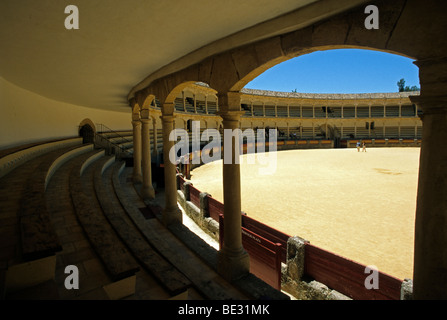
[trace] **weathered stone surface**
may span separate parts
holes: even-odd
[[[283,51],[285,55],[289,55],[291,57],[313,51],[312,46],[312,27],[306,27],[308,28],[301,29],[281,36],[282,51]]]
[[[213,88],[217,90],[222,93],[228,92],[234,83],[238,82],[240,79],[235,66],[230,52],[227,52],[222,54],[216,55],[213,60],[212,74],[211,75],[209,85]]]
[[[295,236],[288,239],[287,246],[287,276],[295,281],[299,281],[304,273],[305,244],[307,241],[299,237]]]
[[[402,283],[401,291],[401,295],[400,299],[403,300],[412,300],[413,298],[413,281],[410,279],[404,279],[404,281]]]

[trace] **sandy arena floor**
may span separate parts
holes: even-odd
[[[375,265],[381,271],[401,279],[412,278],[414,229],[419,159],[419,148],[370,148],[365,152],[359,152],[355,149],[303,150],[283,151],[276,153],[277,165],[275,174],[259,175],[259,168],[267,168],[265,164],[248,164],[245,154],[241,159],[242,209],[250,216],[292,236],[296,235],[308,240],[313,244],[365,265]],[[215,198],[222,202],[222,161],[217,161],[192,170],[192,182],[199,190],[208,192]]]

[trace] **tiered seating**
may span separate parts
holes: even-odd
[[[315,107],[315,118],[325,118],[326,116],[326,107]]]
[[[300,111],[300,107],[298,106],[290,105],[289,108],[289,113],[290,117],[300,117],[301,115]]]
[[[118,285],[115,281],[138,270],[138,264],[133,264],[131,255],[124,258],[124,247],[120,240],[111,243],[110,239],[113,235],[101,219],[102,212],[95,211],[94,200],[84,188],[90,181],[80,181],[82,172],[89,168],[90,163],[104,157],[104,150],[94,150],[93,145],[81,145],[82,139],[77,139],[78,145],[67,147],[62,143],[58,149],[49,151],[15,168],[1,179],[2,196],[0,203],[0,218],[2,225],[0,259],[1,273],[0,292],[8,298],[37,298],[65,299],[79,296],[105,299],[122,297],[135,292],[135,280],[126,286],[131,289],[126,291],[122,281]],[[64,269],[67,265],[74,265],[80,268],[82,291],[68,291],[64,285],[65,276]],[[90,243],[96,249],[109,272],[104,274],[93,262],[96,258],[95,252],[87,250]],[[89,236],[88,243],[82,232],[78,232],[77,219],[84,221],[82,226]],[[169,297],[160,292],[156,297]],[[70,190],[68,181],[70,174],[72,182]],[[76,205],[72,205],[71,197]]]
[[[342,138],[354,138],[355,136],[355,128],[353,127],[345,127],[344,125],[343,130],[343,134]]]
[[[287,108],[287,106],[279,106],[278,104],[277,109],[277,116],[280,117],[288,117]]]
[[[305,118],[313,118],[313,107],[309,106],[302,106],[302,117]]]
[[[186,112],[193,113],[195,112],[194,107],[194,102],[192,98],[187,98],[189,97],[185,98],[185,102]]]
[[[1,178],[0,215],[0,292],[5,293],[6,298],[97,299],[167,299],[180,294],[182,298],[206,299],[245,299],[249,297],[218,276],[215,270],[216,251],[195,238],[193,242],[214,257],[206,263],[178,238],[187,239],[188,230],[181,226],[174,227],[170,232],[158,219],[159,211],[153,211],[153,220],[142,214],[148,207],[139,197],[130,179],[132,168],[125,168],[125,161],[117,161],[115,155],[107,155],[104,149],[96,149],[92,144],[82,145],[82,139],[76,139],[76,145],[61,145],[30,160],[11,170]],[[69,265],[79,268],[80,286],[79,290],[70,290],[65,287],[66,274],[64,268]]]
[[[354,118],[355,116],[355,107],[353,106],[344,106],[343,109],[343,117],[346,118]]]
[[[82,226],[96,252],[103,262],[113,281],[117,281],[129,278],[135,275],[138,270],[138,266],[133,258],[121,242],[105,219],[98,204],[96,199],[93,195],[92,183],[91,179],[80,179],[86,169],[91,170],[90,163],[95,161],[104,155],[104,149],[100,151],[96,151],[92,154],[83,162],[76,165],[71,172],[70,177],[70,192],[78,219]],[[134,290],[128,293],[134,294]]]
[[[275,106],[273,105],[265,105],[265,116],[268,117],[275,117]]]
[[[402,105],[401,108],[401,116],[404,117],[412,117],[416,115],[415,112],[416,112],[415,107],[416,106],[410,105]]]
[[[5,281],[1,292],[5,294],[12,293],[37,284],[49,281],[54,277],[55,261],[55,253],[61,250],[61,245],[50,220],[45,201],[45,191],[48,181],[54,173],[57,168],[70,159],[91,149],[93,145],[81,146],[82,139],[68,139],[56,142],[44,143],[35,146],[31,149],[26,149],[19,152],[10,154],[2,159],[8,158],[14,165],[7,167],[9,172],[1,178],[0,186],[2,197],[0,203],[0,217],[2,228],[1,250],[0,259],[2,263]],[[19,160],[29,158],[29,160],[25,162]],[[16,156],[18,157],[16,161],[12,160]],[[36,273],[36,269],[43,271]],[[36,153],[41,153],[37,157]]]
[[[357,109],[357,117],[360,118],[369,118],[369,107],[367,106],[358,106]]]
[[[128,149],[132,148],[133,144],[133,131],[108,131],[106,132],[101,132],[96,135],[96,139],[95,143],[103,148],[105,148],[108,154],[114,154],[127,153]]]
[[[306,140],[307,139],[313,139],[314,137],[313,131],[314,133],[314,131],[312,127],[303,127],[302,130],[302,139]]]
[[[213,269],[215,266],[209,266],[202,261],[194,252],[189,250],[185,246],[177,237],[182,238],[188,241],[193,241],[190,234],[188,239],[184,238],[185,229],[181,226],[175,226],[171,228],[171,232],[175,232],[175,236],[167,229],[163,227],[159,219],[145,219],[138,208],[145,207],[145,203],[141,199],[136,192],[130,178],[132,172],[122,164],[114,168],[112,178],[115,191],[122,206],[130,218],[139,229],[148,242],[161,253],[173,265],[189,279],[197,290],[207,299],[246,299],[246,296],[242,294],[237,290],[221,279]],[[160,213],[160,209],[151,205],[150,207],[154,208],[153,214],[157,217]],[[210,247],[209,245],[200,240],[200,246]],[[207,263],[213,264],[209,260]]]
[[[386,106],[386,117],[399,117],[399,106]]]
[[[371,117],[376,118],[383,118],[384,114],[384,107],[382,106],[371,106]]]
[[[264,116],[264,114],[263,105],[253,105],[253,115],[256,117],[260,117]]]
[[[379,126],[375,125],[374,129],[371,129],[371,137],[374,138],[385,138],[383,130],[383,126]]]
[[[208,113],[209,114],[215,114],[217,111],[217,103],[214,101],[207,101]]]
[[[415,135],[415,127],[413,126],[402,126],[400,129],[400,137],[403,138],[410,138],[414,139]]]
[[[336,107],[331,106],[328,110],[328,117],[331,118],[341,118],[341,107]]]
[[[185,111],[183,103],[183,99],[179,98],[176,98],[174,102],[175,104],[175,110],[178,112],[183,112]]]
[[[364,127],[357,127],[357,131],[356,138],[368,138],[369,136],[369,129],[367,129]]]
[[[160,282],[172,295],[176,295],[186,291],[191,286],[191,282],[152,248],[140,232],[129,218],[115,194],[112,176],[114,170],[117,170],[123,164],[119,162],[114,162],[114,158],[103,158],[95,164],[94,173],[94,183],[96,194],[107,219],[121,239],[125,242],[131,251],[145,269],[156,277]]]
[[[395,139],[399,137],[399,127],[395,126],[386,126],[385,131],[385,137],[388,138],[393,138]]]

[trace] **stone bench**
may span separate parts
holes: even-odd
[[[105,215],[112,226],[120,237],[144,268],[157,279],[160,283],[171,295],[175,296],[188,290],[192,283],[171,264],[158,254],[141,234],[122,207],[115,193],[112,183],[112,175],[114,170],[118,170],[123,162],[115,162],[114,157],[102,159],[95,165],[94,174],[95,189],[99,201]]]
[[[0,178],[19,166],[28,161],[46,153],[50,151],[55,150],[66,147],[74,146],[82,144],[82,138],[69,138],[71,139],[66,139],[36,144],[26,145],[26,147],[22,148],[19,147],[11,149],[11,154],[6,151],[3,152],[4,156],[0,157]]]
[[[136,273],[140,268],[134,258],[116,234],[105,217],[96,201],[93,187],[87,188],[84,186],[94,182],[88,174],[85,174],[91,165],[104,156],[104,150],[92,152],[84,161],[76,165],[70,173],[69,183],[71,196],[77,217],[92,247],[99,257],[108,273],[111,280],[110,284],[103,287],[110,299],[119,299],[135,293]],[[88,182],[84,184],[83,179],[83,175]]]
[[[6,274],[5,291],[10,292],[18,291],[25,288],[53,279],[55,271],[55,254],[62,249],[59,240],[51,223],[46,205],[45,192],[47,183],[57,167],[75,155],[80,154],[92,149],[92,145],[85,146],[76,146],[62,147],[35,158],[32,170],[25,180],[21,178],[19,172],[12,178],[19,177],[17,183],[23,183],[23,191],[20,196],[20,203],[17,214],[18,234],[18,251],[16,251],[15,258],[7,263]],[[17,168],[23,173],[22,168]]]

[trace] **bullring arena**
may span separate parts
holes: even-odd
[[[372,1],[366,0],[293,0],[199,1],[186,5],[181,1],[111,1],[106,8],[91,0],[81,6],[29,1],[0,1],[1,23],[0,41],[5,44],[0,65],[0,299],[175,300],[289,300],[287,293],[301,300],[389,299],[402,300],[447,299],[447,147],[447,96],[447,2],[438,0]],[[373,50],[410,58],[418,69],[420,91],[357,93],[312,93],[300,86],[293,91],[281,92],[248,89],[250,81],[282,62],[317,52],[340,49]],[[199,122],[200,132],[275,128],[278,132],[276,175],[258,176],[256,167],[231,163],[219,168],[220,161],[181,171],[169,158],[176,141],[170,138],[175,129],[182,129],[191,142],[193,123]],[[215,250],[185,227],[182,210],[219,243]],[[222,139],[225,150],[238,148],[237,139]],[[373,80],[361,67],[359,85]],[[157,304],[168,318],[178,310]],[[367,143],[367,152],[358,152],[355,145],[360,141]],[[380,29],[371,28],[370,22],[380,14]],[[300,69],[294,75],[307,81],[309,73]],[[195,151],[196,144],[188,144],[188,153],[194,161]],[[379,268],[376,273],[365,265]],[[7,302],[16,311],[24,311]]]
[[[325,249],[347,258],[366,265],[375,265],[381,271],[401,279],[411,278],[413,270],[413,243],[419,157],[420,148],[369,148],[364,152],[352,149],[291,150],[277,152],[277,169],[273,175],[259,175],[258,168],[264,166],[258,162],[250,165],[246,159],[247,155],[241,156],[241,178],[242,210],[250,216],[260,221],[292,236],[297,235]],[[209,193],[219,201],[223,202],[222,183],[222,161],[216,161],[194,169],[191,174],[191,181],[198,189]]]

